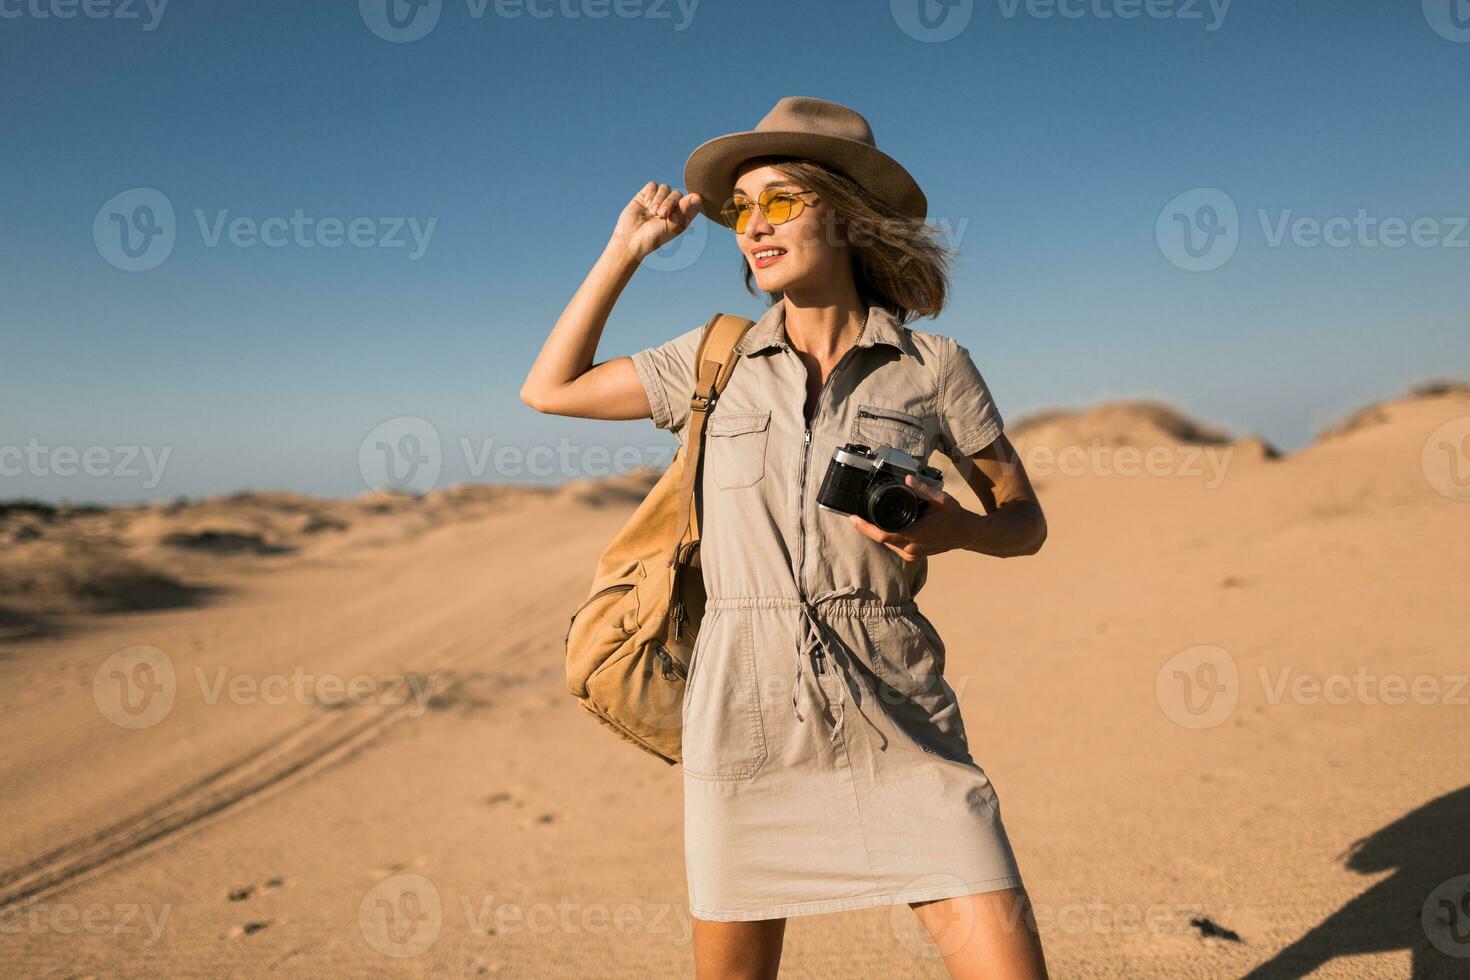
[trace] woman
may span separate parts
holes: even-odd
[[[684,231],[699,211],[731,228],[744,255],[743,272],[775,301],[736,347],[737,365],[707,420],[702,492],[701,567],[708,596],[684,696],[685,853],[697,977],[776,976],[787,916],[906,903],[915,909],[955,977],[1045,977],[1036,928],[990,781],[971,756],[954,692],[943,676],[945,643],[913,600],[925,580],[928,556],[959,547],[1001,557],[1034,554],[1046,536],[1045,520],[984,381],[965,348],[939,334],[909,330],[907,320],[941,311],[947,291],[945,255],[924,223],[928,203],[907,170],[877,148],[861,114],[825,100],[786,97],[751,131],[719,137],[696,148],[685,167],[687,195],[651,181],[626,205],[605,250],[553,329],[522,388],[523,401],[543,413],[602,419],[645,418],[684,437],[702,325],[653,348],[594,364],[599,336],[615,301],[642,259]],[[907,475],[928,509],[898,532],[816,504],[816,494],[834,450],[849,442],[896,447],[924,462],[935,447],[950,455],[986,507],[981,516]]]

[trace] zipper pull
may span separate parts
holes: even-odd
[[[804,438],[805,444],[809,445],[811,441],[811,431],[809,427],[804,430],[805,435]]]

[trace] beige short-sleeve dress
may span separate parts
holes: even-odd
[[[936,447],[960,463],[1001,434],[1003,422],[968,351],[949,337],[909,329],[881,307],[871,306],[863,332],[827,378],[809,426],[804,416],[807,371],[784,331],[784,305],[777,301],[750,329],[736,349],[740,359],[706,423],[701,563],[708,599],[694,649],[682,707],[686,870],[691,914],[706,920],[758,920],[935,899],[1019,886],[1022,882],[990,779],[972,757],[955,694],[944,678],[945,642],[914,601],[928,571],[925,558],[909,563],[852,527],[846,515],[817,507],[816,494],[834,449],[848,442],[896,446],[925,460]],[[632,357],[649,397],[654,424],[684,437],[701,326]]]

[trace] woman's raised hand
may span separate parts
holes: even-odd
[[[688,228],[700,210],[701,198],[697,193],[682,195],[667,184],[649,181],[632,199],[619,216],[613,235],[614,241],[618,243],[638,262],[676,237]]]

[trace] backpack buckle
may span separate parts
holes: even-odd
[[[690,406],[692,411],[707,412],[714,404],[718,396],[714,394],[706,396],[696,393],[691,398]]]

